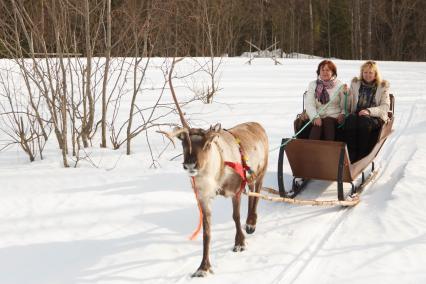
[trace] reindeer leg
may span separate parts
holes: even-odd
[[[206,202],[200,200],[200,203],[203,215],[203,257],[200,265],[196,272],[192,274],[192,277],[206,277],[209,272],[213,273],[210,262],[209,257],[209,249],[211,234],[210,223],[211,225],[211,213],[210,204]]]
[[[255,204],[257,204],[257,202],[255,203],[256,198],[251,196],[248,198],[249,202],[248,207],[248,211],[245,229],[248,234],[250,234],[254,233],[256,224],[257,217]],[[250,191],[254,191],[254,184],[250,184],[249,187]]]
[[[249,197],[248,213],[245,228],[247,233],[250,234],[254,233],[256,228],[257,218],[257,206],[259,199],[258,197]],[[258,177],[254,186],[253,184],[249,185],[250,190],[252,191],[254,187],[256,193],[259,193],[261,189],[263,177]]]
[[[233,250],[235,252],[244,251],[245,249],[245,237],[241,227],[240,217],[240,213],[241,195],[236,195],[232,197],[233,209],[233,219],[235,223],[236,229],[235,244]]]

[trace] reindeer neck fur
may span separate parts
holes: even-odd
[[[235,173],[232,169],[224,165],[224,161],[229,161],[241,163],[241,158],[238,145],[232,135],[226,131],[220,131],[220,134],[216,140],[211,144],[209,158],[203,170],[199,172],[197,176],[195,176],[195,182],[200,192],[200,197],[204,199],[210,199],[215,197],[219,193],[226,196],[233,194],[235,192],[228,192],[226,185],[230,179],[235,178]]]

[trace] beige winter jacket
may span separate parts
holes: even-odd
[[[371,107],[367,109],[372,117],[377,117],[381,119],[385,122],[388,120],[388,112],[390,108],[389,85],[387,81],[383,80],[377,88],[375,95],[376,107]],[[350,109],[352,113],[356,111],[358,101],[359,93],[359,89],[361,84],[361,80],[356,77],[352,80],[350,88],[351,104]]]
[[[337,118],[341,113],[344,114],[344,104],[343,83],[336,79],[336,84],[334,88],[327,90],[329,94],[330,98],[329,104],[322,104],[315,98],[316,80],[309,83],[308,90],[307,89],[305,108],[310,120],[317,116],[318,112],[320,118],[330,117]]]

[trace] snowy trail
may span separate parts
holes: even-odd
[[[292,261],[295,265],[291,265],[289,269],[285,269],[281,274],[277,275],[276,280],[279,283],[296,283],[301,276],[306,273],[312,263],[318,255],[321,250],[327,243],[331,237],[335,234],[338,229],[340,225],[350,213],[349,212],[350,209],[346,209],[340,208],[340,210],[327,220],[325,220],[324,224],[319,232],[314,235],[316,236],[308,240],[308,245],[305,250],[305,254],[299,256]]]
[[[389,80],[396,99],[394,131],[382,148],[377,159],[378,174],[361,195],[361,203],[352,208],[297,206],[260,200],[257,229],[253,235],[246,235],[247,250],[240,253],[232,252],[235,234],[231,201],[220,196],[213,201],[211,256],[214,273],[206,279],[194,279],[189,276],[199,267],[202,256],[202,236],[191,242],[188,237],[198,224],[198,210],[188,178],[182,169],[180,156],[171,161],[182,149],[169,147],[160,159],[161,168],[149,169],[149,150],[144,147],[145,138],[135,139],[134,155],[128,156],[122,151],[87,149],[98,168],[83,162],[78,169],[62,169],[55,145],[46,146],[46,160],[29,164],[19,150],[13,148],[0,154],[0,284],[56,284],[205,283],[296,283],[426,283],[426,223],[424,182],[426,169],[426,82],[424,78],[426,63],[402,62],[379,62],[384,78]],[[212,106],[198,103],[184,107],[196,127],[205,127],[220,121],[225,128],[244,121],[256,120],[264,125],[269,137],[271,149],[279,145],[281,138],[292,136],[292,120],[301,109],[301,96],[309,80],[313,79],[319,59],[286,60],[282,66],[274,66],[269,60],[257,59],[251,67],[245,64],[246,59],[228,58],[224,62],[220,93]],[[306,198],[336,198],[336,183],[313,181],[301,195]],[[336,60],[341,80],[347,82],[358,72],[361,61]],[[277,167],[278,151],[272,151],[264,186],[277,187]],[[158,154],[168,142],[155,133],[151,134],[153,151]],[[286,161],[284,167],[285,186],[291,186],[291,171]],[[247,212],[247,197],[243,196],[240,221],[244,224]],[[152,77],[149,82],[154,85],[160,78]]]

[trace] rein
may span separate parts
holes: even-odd
[[[189,238],[191,240],[195,240],[195,239],[199,233],[202,227],[202,223],[203,217],[202,209],[200,204],[198,196],[199,192],[195,184],[195,177],[191,177],[191,184],[194,192],[198,207],[199,211],[199,221],[197,227],[194,231]]]
[[[288,144],[291,140],[296,139],[297,135],[299,135],[308,125],[312,123],[312,121],[319,117],[319,116],[328,106],[334,99],[341,90],[344,85],[342,84],[335,92],[329,102],[322,107],[313,118],[308,121],[302,128],[289,139],[285,142],[281,144],[277,147],[271,149],[269,152],[272,152]],[[345,99],[345,103],[346,105],[346,101]],[[347,97],[346,95],[345,98]]]
[[[344,118],[345,116],[345,119],[349,116],[349,113],[347,107],[347,103],[348,95],[350,95],[346,92],[344,92],[344,97],[345,95],[344,101],[345,113]],[[340,125],[339,123],[338,128],[340,128],[344,126],[345,120],[343,121]]]

